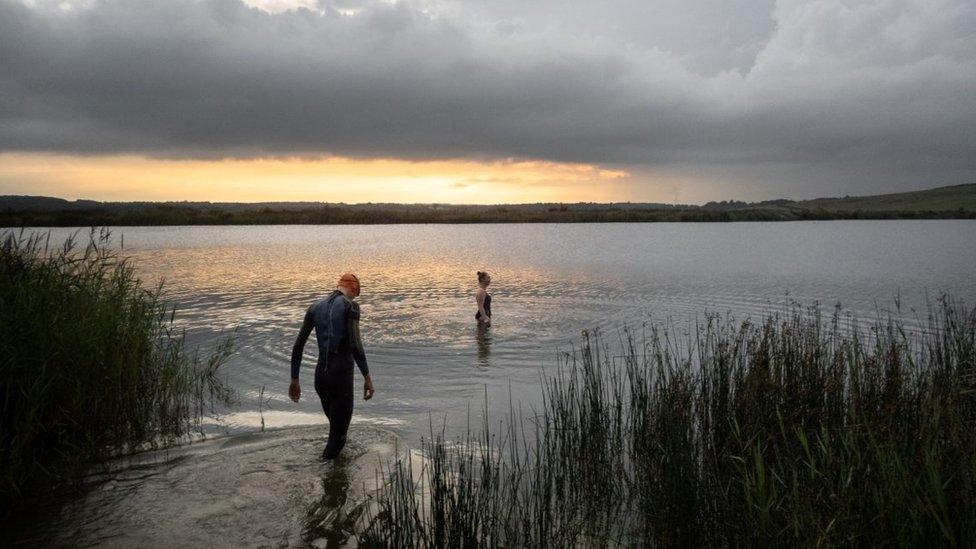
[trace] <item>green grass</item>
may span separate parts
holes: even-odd
[[[53,249],[42,236],[10,232],[0,234],[0,412],[0,502],[5,506],[57,486],[88,465],[120,452],[170,442],[188,435],[214,401],[227,401],[232,394],[217,377],[217,370],[230,353],[230,339],[219,344],[212,356],[201,358],[186,347],[182,333],[173,329],[173,311],[161,298],[161,288],[145,288],[125,260],[109,247],[109,233],[93,231],[84,247],[78,248],[74,238]]]
[[[580,346],[544,381],[545,403],[538,411],[513,406],[508,420],[453,439],[438,434],[423,443],[423,464],[399,461],[390,465],[388,488],[380,493],[361,540],[395,547],[546,546],[828,546],[832,545],[973,546],[976,541],[976,502],[973,482],[976,466],[976,312],[944,298],[930,308],[927,329],[910,333],[896,319],[882,319],[865,329],[837,312],[824,316],[819,309],[792,309],[751,323],[711,316],[688,335],[670,326],[649,326],[641,334],[625,333],[611,345],[600,335],[585,335]]]

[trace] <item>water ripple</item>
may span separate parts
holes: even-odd
[[[291,348],[306,306],[329,293],[340,272],[355,271],[363,282],[362,327],[378,393],[371,402],[356,401],[356,420],[390,426],[413,442],[436,424],[461,425],[489,399],[489,409],[506,410],[509,397],[537,404],[540,367],[553,365],[555,354],[577,342],[581,330],[599,327],[608,333],[649,322],[670,320],[682,328],[712,312],[754,319],[787,309],[793,301],[807,306],[819,300],[829,312],[837,302],[848,313],[870,320],[900,297],[908,329],[924,328],[925,299],[947,290],[970,303],[975,299],[976,221],[875,221],[815,223],[514,225],[319,227],[202,227],[124,228],[126,251],[149,286],[164,280],[167,295],[178,307],[177,319],[192,344],[212,345],[219,337],[234,333],[237,351],[223,372],[240,394],[240,403],[209,428],[236,431],[254,430],[262,422],[283,425],[324,421],[311,383],[315,357],[313,342],[306,348],[303,399],[297,405],[285,397]],[[492,271],[493,327],[479,331],[473,319],[476,270]],[[57,230],[52,241],[69,232]]]

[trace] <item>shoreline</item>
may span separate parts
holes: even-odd
[[[582,216],[571,219],[562,218],[486,219],[481,218],[437,219],[372,219],[314,220],[300,221],[272,218],[258,220],[220,221],[210,219],[188,218],[170,221],[155,220],[151,216],[120,220],[107,217],[70,215],[63,218],[32,214],[28,215],[0,213],[0,227],[8,229],[33,228],[106,227],[245,226],[344,226],[419,225],[500,225],[523,224],[615,224],[638,223],[645,224],[672,223],[747,223],[823,221],[966,220],[976,220],[976,211],[965,211],[959,212],[855,212],[849,215],[829,212],[824,215],[808,212],[798,216],[781,216],[761,211],[756,215],[748,211],[740,213],[721,212],[722,215],[701,215],[700,211],[686,217],[626,215],[615,218],[602,216]],[[682,212],[667,212],[671,214]]]
[[[0,225],[14,227],[37,226],[149,226],[192,225],[284,225],[529,223],[676,222],[716,222],[887,219],[976,219],[976,183],[938,187],[925,190],[867,196],[851,196],[794,200],[781,199],[750,202],[731,200],[701,204],[645,202],[549,202],[498,204],[392,203],[357,203],[296,201],[258,202],[160,201],[107,202],[92,200],[70,200],[41,196],[0,196]]]

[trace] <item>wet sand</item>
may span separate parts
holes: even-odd
[[[68,505],[44,536],[43,545],[130,547],[279,547],[309,546],[322,547],[356,546],[355,531],[381,480],[375,472],[397,454],[397,439],[393,433],[372,426],[351,426],[349,440],[340,458],[331,463],[320,460],[327,426],[292,428],[208,440],[173,449],[142,453],[117,463],[112,473],[88,478],[93,489],[82,498]]]

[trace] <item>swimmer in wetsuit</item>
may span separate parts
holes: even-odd
[[[319,351],[315,375],[315,388],[330,426],[328,440],[322,456],[325,460],[335,458],[344,446],[353,410],[353,364],[354,360],[364,378],[364,400],[372,399],[374,392],[359,329],[360,310],[358,304],[353,301],[360,293],[359,279],[353,274],[343,274],[339,281],[336,290],[328,297],[312,304],[306,312],[302,326],[292,352],[289,397],[297,403],[301,394],[299,375],[304,346],[314,327]]]
[[[491,322],[491,295],[487,293],[487,288],[491,281],[491,277],[487,272],[479,271],[477,273],[479,287],[476,294],[476,299],[478,306],[478,311],[474,317],[486,326],[490,326]]]

